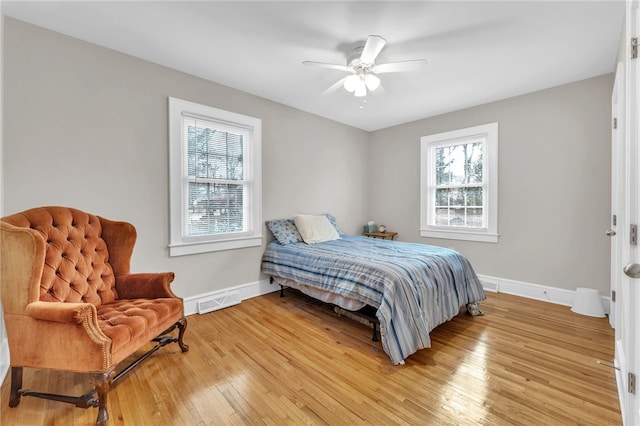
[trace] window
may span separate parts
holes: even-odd
[[[426,237],[454,239],[489,242],[497,242],[497,215],[498,197],[497,184],[498,122],[427,136],[421,137],[421,236]]]
[[[261,120],[230,112],[169,97],[170,195],[170,256],[174,256],[255,246],[261,245],[261,175],[260,171],[261,145]]]

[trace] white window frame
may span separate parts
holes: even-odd
[[[475,241],[497,243],[499,236],[497,227],[498,223],[498,123],[495,122],[457,130],[425,136],[420,139],[421,144],[420,219],[420,237]],[[456,144],[473,138],[482,140],[485,146],[485,153],[483,157],[483,201],[484,227],[480,228],[435,225],[436,158],[435,153],[436,148]]]
[[[247,116],[175,98],[169,96],[169,169],[170,233],[169,256],[177,256],[258,246],[262,245],[261,154],[261,120]],[[194,236],[187,235],[186,226],[188,195],[186,189],[189,179],[186,172],[186,147],[187,143],[183,126],[183,116],[200,117],[207,121],[219,124],[222,129],[243,134],[246,156],[243,160],[245,178],[248,182],[245,202],[248,207],[245,211],[247,228],[245,232],[216,235]]]

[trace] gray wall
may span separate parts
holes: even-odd
[[[581,286],[595,288],[606,295],[609,287],[610,243],[604,232],[608,228],[610,211],[610,124],[613,78],[611,74],[414,122],[373,133],[370,147],[371,163],[376,166],[369,170],[369,183],[374,190],[369,198],[369,211],[372,218],[398,232],[401,240],[454,247],[469,257],[478,273],[497,277],[573,290]],[[419,151],[419,140],[421,136],[487,123],[499,121],[499,244],[419,238]]]
[[[173,258],[167,256],[168,231],[167,96],[174,96],[263,119],[263,219],[288,217],[298,212],[332,212],[345,232],[357,233],[369,218],[398,231],[400,239],[455,247],[468,256],[480,274],[569,289],[587,285],[608,294],[609,242],[603,234],[609,224],[610,144],[610,97],[614,77],[609,75],[369,133],[304,113],[298,110],[7,18],[5,22],[4,214],[40,205],[56,204],[73,206],[111,218],[133,222],[140,232],[132,266],[135,271],[174,270],[177,276],[174,288],[180,296],[190,296],[258,280],[262,247]],[[498,244],[419,238],[419,138],[425,135],[494,121],[500,122],[500,199]]]
[[[4,214],[44,205],[65,205],[79,208],[111,219],[129,221],[137,227],[139,233],[131,269],[138,272],[171,270],[176,272],[175,291],[182,296],[192,296],[232,286],[251,283],[260,279],[262,247],[168,258],[168,180],[167,97],[171,96],[261,118],[263,131],[263,219],[290,217],[296,213],[332,213],[345,231],[355,234],[365,219],[366,200],[361,188],[366,186],[366,159],[362,156],[369,138],[368,133],[204,80],[11,19],[6,17],[5,30],[4,202]],[[271,239],[269,231],[265,229],[266,240]]]

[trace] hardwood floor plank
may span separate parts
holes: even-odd
[[[371,341],[371,329],[345,317],[338,317],[330,307],[288,289],[283,299],[275,293],[243,301],[238,305],[203,315],[190,316],[185,341],[191,349],[183,354],[176,345],[166,346],[121,380],[110,392],[108,406],[112,425],[424,425],[507,425],[518,424],[545,425],[617,425],[621,423],[614,369],[597,364],[597,360],[612,362],[614,334],[607,320],[582,316],[571,312],[567,307],[500,294],[489,294],[482,306],[485,316],[473,317],[462,314],[431,332],[432,347],[411,355],[403,366],[392,366],[380,343]],[[0,423],[10,425],[93,425],[97,409],[79,409],[70,405],[25,397],[17,408],[8,408],[9,382],[6,378],[0,392]],[[91,389],[88,379],[80,374],[24,369],[24,387],[58,393],[81,394]]]

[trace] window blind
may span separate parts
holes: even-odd
[[[246,231],[245,201],[247,186],[244,169],[245,147],[244,134],[227,130],[224,125],[196,117],[183,116],[183,126],[186,143],[185,191],[187,195],[188,211],[186,228],[189,236],[228,234]]]

